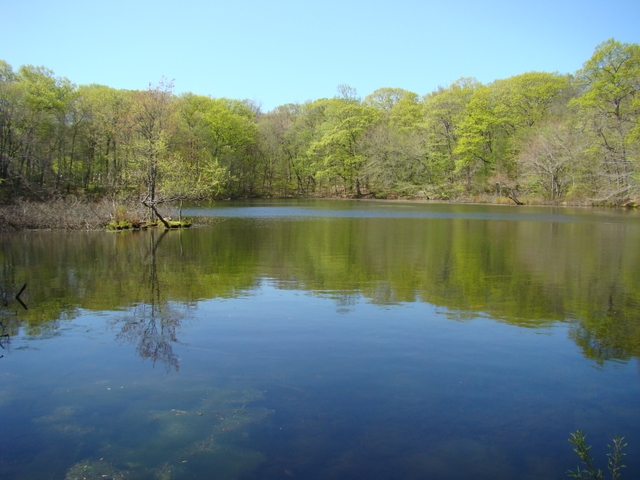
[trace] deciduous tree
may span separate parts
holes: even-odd
[[[599,165],[604,181],[600,191],[600,199],[622,203],[628,197],[640,193],[640,179],[636,177],[640,169],[640,149],[638,145],[640,130],[640,45],[624,43],[611,39],[599,45],[592,56],[578,73],[584,89],[577,101],[583,112],[593,139],[589,154]]]

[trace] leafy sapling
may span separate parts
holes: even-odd
[[[586,468],[577,467],[575,471],[570,470],[567,474],[571,477],[586,480],[603,480],[605,473],[601,470],[596,468],[592,457],[589,452],[592,447],[585,443],[587,437],[580,429],[575,432],[570,434],[569,442],[574,446],[574,450],[579,457]],[[613,445],[607,445],[611,451],[607,454],[608,460],[608,470],[612,480],[617,480],[620,476],[620,470],[626,466],[621,463],[625,454],[621,451],[628,445],[624,441],[624,437],[620,437],[616,435],[613,440]]]

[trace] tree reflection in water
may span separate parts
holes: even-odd
[[[148,298],[144,303],[140,303],[130,310],[131,316],[117,319],[115,323],[120,325],[120,331],[115,338],[133,344],[137,343],[136,351],[144,359],[150,358],[154,366],[158,362],[164,364],[167,372],[179,370],[179,359],[173,350],[173,343],[179,343],[176,334],[176,330],[180,325],[184,317],[184,313],[171,308],[171,303],[161,300],[160,283],[157,265],[157,250],[162,240],[167,234],[167,229],[156,238],[156,231],[151,231],[149,237],[149,248],[146,258],[149,267],[145,273],[146,278],[140,282],[148,285]]]
[[[0,350],[5,350],[8,345],[9,345],[10,339],[10,335],[5,331],[4,322],[0,320]],[[4,355],[0,354],[0,358],[4,358]]]
[[[2,269],[2,282],[0,282],[0,351],[6,350],[9,346],[11,341],[11,336],[15,335],[19,322],[16,317],[18,312],[14,308],[10,308],[14,298],[25,310],[29,310],[20,298],[26,287],[26,283],[15,296],[13,287],[14,269],[13,265],[5,259]],[[0,352],[0,359],[5,356]]]
[[[172,344],[178,342],[176,335],[176,328],[180,325],[181,320],[176,313],[155,304],[143,304],[133,308],[133,316],[122,320],[121,331],[115,336],[118,340],[137,344],[136,352],[144,359],[150,358],[154,365],[159,361],[164,364],[167,371],[179,370],[179,360],[173,349]]]

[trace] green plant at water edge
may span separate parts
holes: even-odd
[[[604,472],[594,466],[593,459],[589,453],[591,446],[585,444],[586,436],[580,429],[575,432],[570,434],[569,442],[574,446],[574,450],[580,458],[586,469],[582,469],[579,465],[575,471],[568,471],[570,477],[588,480],[599,480],[604,479]],[[608,460],[608,470],[611,475],[611,480],[617,480],[620,476],[620,470],[626,466],[621,463],[625,454],[621,451],[628,445],[624,442],[624,437],[620,437],[616,435],[613,439],[613,445],[608,445],[611,452],[607,454]]]
[[[170,228],[187,228],[191,227],[192,223],[189,219],[185,219],[181,221],[172,221],[170,220],[166,223],[168,223]]]
[[[109,230],[121,230],[130,229],[134,226],[133,225],[132,223],[126,220],[121,220],[117,221],[115,220],[111,220],[107,226],[108,231]]]

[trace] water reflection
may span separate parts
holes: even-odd
[[[116,336],[117,340],[137,345],[136,350],[139,356],[145,359],[150,359],[153,365],[160,361],[164,365],[167,371],[179,371],[179,360],[173,349],[173,344],[178,342],[175,330],[180,326],[183,315],[172,309],[169,301],[163,301],[157,263],[157,251],[163,239],[169,232],[166,230],[161,233],[152,230],[148,236],[148,250],[144,257],[143,263],[147,268],[141,270],[140,284],[148,287],[147,295],[142,298],[142,302],[130,308],[126,315],[116,319],[112,324],[121,330]]]
[[[7,330],[5,327],[3,319],[1,322],[0,320],[0,350],[5,351],[3,350],[7,349],[10,343],[10,336],[8,332],[7,334]],[[2,358],[5,356],[2,354],[0,354],[0,358]]]
[[[114,322],[116,326],[120,328],[120,332],[115,336],[118,341],[137,344],[136,350],[139,356],[144,359],[150,359],[154,366],[158,361],[165,365],[167,371],[179,371],[179,359],[173,350],[173,343],[177,343],[176,329],[182,322],[175,312],[167,311],[167,306],[153,304],[143,304],[134,308],[131,312],[130,316],[119,319]]]
[[[26,284],[21,287],[16,295],[14,286],[8,282],[8,278],[12,272],[12,268],[5,268],[3,272],[3,281],[0,285],[0,351],[8,350],[11,340],[11,336],[19,329],[19,322],[15,316],[18,313],[14,307],[14,302],[16,302],[26,310],[28,310],[28,308],[21,298],[26,288]],[[0,353],[0,358],[4,358],[4,354]]]
[[[348,313],[361,296],[380,306],[425,302],[443,308],[451,318],[466,319],[479,315],[522,327],[545,328],[558,322],[572,323],[572,336],[586,356],[599,362],[615,359],[626,361],[640,355],[639,307],[640,303],[640,223],[629,217],[616,217],[616,222],[602,222],[590,212],[574,222],[504,221],[494,212],[492,221],[463,218],[340,218],[282,219],[230,218],[213,227],[166,233],[154,231],[125,234],[41,232],[0,238],[4,261],[3,274],[28,282],[32,310],[20,312],[20,326],[36,336],[45,329],[57,328],[55,321],[76,318],[80,309],[126,312],[116,321],[120,340],[138,344],[138,353],[175,371],[179,363],[173,351],[181,321],[204,299],[233,298],[254,292],[264,278],[272,279],[283,289],[301,290],[334,299],[339,312]]]
[[[152,231],[120,234],[37,232],[0,237],[0,254],[7,285],[29,284],[28,310],[17,308],[3,317],[3,327],[13,335],[10,354],[3,350],[0,404],[6,423],[0,443],[0,478],[255,478],[560,478],[576,464],[566,437],[578,428],[593,432],[596,440],[615,434],[637,436],[637,372],[630,360],[640,357],[640,251],[640,227],[634,222],[563,221],[557,222],[465,218],[461,208],[450,218],[229,218],[213,227],[168,232]],[[629,471],[638,472],[638,461],[631,458]]]

